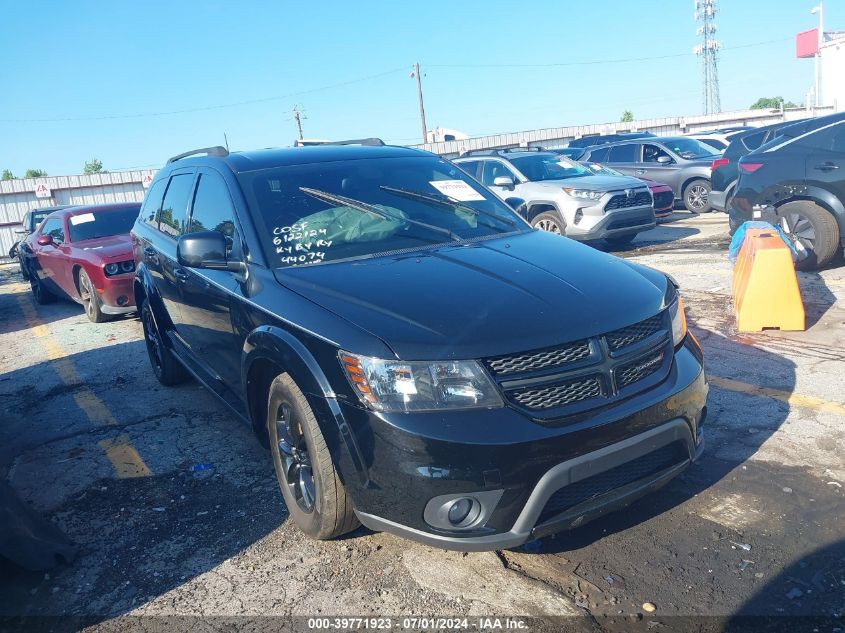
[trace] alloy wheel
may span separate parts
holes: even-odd
[[[560,229],[556,223],[549,219],[542,219],[535,225],[538,229],[559,235],[561,233]]]
[[[79,280],[80,286],[80,297],[82,300],[87,316],[92,320],[96,317],[96,309],[94,303],[93,304],[94,298],[93,291],[90,280],[86,275],[81,275]]]
[[[815,250],[817,236],[812,224],[809,219],[798,213],[787,213],[779,216],[779,226],[791,241],[797,253],[798,260],[803,261],[812,255]]]
[[[688,206],[697,211],[706,207],[708,203],[708,193],[707,188],[702,185],[696,185],[689,187],[686,194]]]
[[[284,474],[285,483],[300,509],[308,514],[314,511],[316,499],[316,489],[312,467],[307,445],[301,424],[296,420],[290,404],[283,402],[278,408],[275,425],[277,447]]]

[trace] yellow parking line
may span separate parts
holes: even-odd
[[[117,422],[105,404],[83,383],[67,353],[53,337],[49,327],[39,322],[37,314],[30,300],[24,294],[18,294],[17,301],[31,330],[45,351],[54,369],[65,384],[77,387],[77,391],[73,395],[75,402],[93,424],[100,426],[117,426]],[[124,433],[115,438],[103,440],[97,443],[104,451],[118,478],[144,477],[152,475],[150,470]]]
[[[732,379],[708,375],[708,380],[710,384],[718,388],[753,395],[769,397],[796,406],[813,410],[832,413],[845,416],[845,404],[829,401],[819,398],[808,396],[774,388],[764,387]]]

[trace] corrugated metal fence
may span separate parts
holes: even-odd
[[[100,174],[19,179],[0,181],[0,257],[7,258],[9,250],[18,237],[13,231],[19,227],[25,213],[32,208],[62,205],[109,203],[114,202],[139,202],[143,200],[144,192],[143,181],[145,177],[154,175],[156,170],[140,170],[138,171],[114,172]],[[36,189],[43,184],[50,192],[50,197],[36,197]]]

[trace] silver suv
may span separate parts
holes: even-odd
[[[480,150],[467,153],[452,161],[500,197],[515,206],[513,201],[522,201],[519,211],[533,227],[581,240],[604,239],[616,245],[624,245],[631,242],[636,235],[655,226],[652,195],[647,186],[639,179],[625,176],[600,176],[567,158],[551,152],[531,151],[527,147],[502,150]]]

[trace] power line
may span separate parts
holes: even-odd
[[[281,95],[271,96],[249,100],[177,110],[146,113],[139,113],[120,115],[109,115],[78,117],[70,117],[31,119],[0,119],[1,123],[30,123],[107,120],[122,119],[147,118],[221,109],[285,99],[296,96],[304,95],[345,86],[375,79],[402,71],[407,72],[407,66],[402,67],[363,77],[310,89]]]
[[[694,53],[681,53],[635,58],[624,58],[597,60],[584,60],[580,61],[533,64],[429,64],[426,68],[545,68],[578,66],[650,61],[694,56]],[[789,41],[793,41],[794,37],[788,37],[750,43],[728,47],[723,47],[721,51],[741,49]]]

